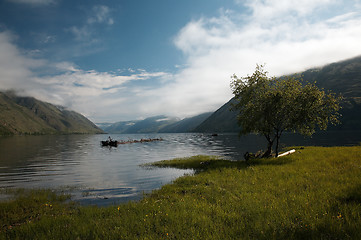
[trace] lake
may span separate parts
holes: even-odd
[[[140,167],[141,164],[157,161],[203,154],[204,155],[216,155],[232,160],[243,160],[243,155],[246,151],[255,152],[260,149],[265,149],[266,143],[263,138],[255,135],[243,136],[239,138],[237,134],[220,134],[214,137],[209,134],[184,133],[180,134],[111,134],[112,139],[123,140],[139,140],[143,138],[162,138],[164,141],[124,144],[117,147],[102,147],[99,142],[106,139],[109,135],[71,135],[49,136],[24,136],[0,137],[0,188],[48,188],[61,189],[72,192],[73,199],[83,204],[89,204],[106,205],[141,199],[144,193],[149,193],[153,190],[158,188],[185,174],[192,174],[192,170],[180,170],[168,168],[164,169]],[[292,134],[284,134],[281,146],[298,145],[319,145],[324,146],[357,144],[361,142],[361,132],[349,132],[341,134],[332,132],[328,133],[318,133],[312,139]]]

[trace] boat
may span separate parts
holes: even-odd
[[[118,141],[114,140],[108,140],[104,141],[101,141],[102,146],[110,146],[117,147],[118,145]]]

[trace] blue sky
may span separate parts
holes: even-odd
[[[185,0],[109,0],[105,1],[85,0],[72,1],[66,0],[0,0],[0,90],[12,89],[23,95],[30,95],[55,104],[60,104],[83,114],[95,122],[114,122],[124,120],[138,119],[161,114],[183,118],[209,111],[214,111],[232,97],[229,85],[231,75],[245,76],[252,73],[257,63],[265,63],[271,75],[280,75],[302,71],[309,68],[361,55],[361,1],[355,0],[344,1],[328,0]]]

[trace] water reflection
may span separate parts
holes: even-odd
[[[110,135],[114,139],[123,140],[147,138],[163,138],[163,141],[119,145],[117,148],[100,147],[100,141],[106,139],[107,135],[74,135],[52,136],[32,136],[0,137],[0,187],[49,188],[57,188],[67,186],[75,189],[74,198],[86,204],[96,204],[103,205],[141,198],[143,192],[148,192],[161,186],[186,173],[193,173],[191,171],[171,169],[143,168],[138,166],[144,163],[202,154],[209,155],[215,155],[234,160],[242,160],[245,151],[254,152],[266,147],[264,138],[254,135],[243,136],[239,138],[237,134],[221,134],[214,136],[207,134],[136,134],[132,135]],[[350,132],[341,134],[332,133],[323,133],[316,135],[312,138],[306,138],[292,134],[285,134],[281,140],[282,146],[289,145],[342,145],[353,144],[361,142],[361,134]]]

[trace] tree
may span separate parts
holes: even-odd
[[[284,131],[297,132],[310,137],[315,131],[317,126],[322,130],[326,130],[328,123],[335,124],[339,123],[339,113],[341,97],[337,96],[333,93],[320,90],[315,84],[307,83],[303,83],[302,77],[291,76],[287,76],[279,78],[272,77],[268,77],[268,72],[265,71],[263,65],[257,65],[254,73],[250,76],[239,78],[235,75],[232,76],[231,86],[236,102],[231,109],[238,112],[237,122],[241,127],[240,134],[256,133],[262,135],[267,139],[268,145],[263,157],[267,157],[271,156],[274,141],[276,143],[275,150],[276,157],[278,154],[279,143],[281,136]]]

